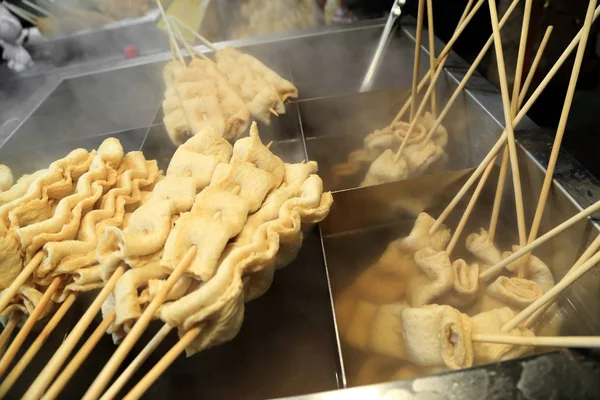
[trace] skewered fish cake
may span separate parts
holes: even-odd
[[[531,256],[524,279],[514,277],[524,258],[508,267],[489,285],[479,281],[479,264],[460,259],[451,261],[445,249],[451,234],[445,229],[430,235],[430,229],[435,220],[424,213],[418,217],[409,236],[392,241],[378,260],[359,275],[353,283],[336,297],[335,304],[338,327],[345,343],[368,354],[388,356],[403,362],[407,361],[431,372],[444,368],[459,368],[524,355],[531,351],[532,347],[475,342],[471,345],[471,334],[504,334],[500,328],[520,311],[538,298],[555,283],[548,267],[537,257]],[[466,249],[487,268],[502,260],[502,255],[485,230],[467,236]],[[535,327],[536,331],[551,335],[557,333],[559,322],[555,315],[548,318],[548,311]],[[443,344],[445,334],[434,331],[440,319],[454,322],[449,332],[459,333],[450,335],[450,343]],[[534,336],[534,330],[519,328],[507,334],[521,336]],[[452,357],[446,357],[442,345],[451,350]],[[506,252],[504,258],[513,253]],[[513,251],[519,250],[515,245]]]
[[[6,325],[8,318],[15,312],[22,312],[22,317],[19,323],[22,324],[25,320],[33,311],[40,302],[42,298],[43,294],[33,286],[28,285],[24,285],[19,288],[17,293],[12,300],[11,304],[0,312],[0,323]],[[52,312],[51,301],[43,310],[38,319],[39,320],[43,319]],[[0,292],[0,296],[4,296],[4,291]]]
[[[367,173],[360,186],[365,186],[383,183],[423,175],[435,164],[444,161],[446,157],[444,150],[447,144],[448,136],[446,129],[441,125],[433,132],[430,139],[425,138],[436,121],[430,113],[426,112],[418,121],[411,134],[400,158],[396,161],[394,156],[404,140],[410,124],[401,121],[382,129],[377,129],[364,138],[364,147],[349,154],[347,162],[334,166],[332,171],[336,180],[357,174],[362,170],[364,164],[371,164]]]
[[[0,232],[11,227],[20,227],[43,220],[53,209],[53,203],[71,194],[73,189],[72,185],[88,170],[95,156],[95,152],[89,153],[81,148],[73,151],[64,158],[52,163],[48,169],[38,175],[30,184],[25,194],[0,206]]]
[[[225,251],[220,265],[215,276],[199,289],[170,304],[165,305],[161,312],[161,318],[171,324],[177,324],[185,331],[195,324],[205,320],[209,322],[205,327],[197,340],[187,349],[190,354],[229,339],[236,334],[243,315],[243,275],[252,272],[274,267],[278,244],[277,232],[292,229],[296,235],[300,235],[300,220],[307,220],[315,223],[326,215],[331,203],[330,194],[322,194],[322,181],[314,174],[300,187],[300,196],[289,199],[282,206],[282,210],[286,210],[278,219],[262,223],[251,237],[251,242],[246,244],[235,241]],[[240,234],[240,238],[249,236]]]
[[[283,102],[290,98],[298,97],[298,92],[294,85],[277,74],[255,58],[232,48],[227,48],[216,52],[217,64],[220,71],[226,76],[229,83],[241,96],[248,107],[252,116],[266,124],[270,124],[270,108],[280,114],[286,113]]]
[[[124,260],[130,264],[135,263],[139,257],[152,255],[162,249],[171,230],[173,216],[185,211],[192,205],[196,191],[204,187],[217,164],[231,154],[231,146],[225,140],[218,136],[212,128],[208,127],[188,141],[176,151],[167,171],[167,176],[153,192],[147,202],[134,211],[124,229],[113,227],[107,227],[98,245],[97,250],[97,260],[110,270],[114,269],[119,261]],[[168,180],[182,178],[186,180],[189,189],[182,191],[183,186],[179,186],[179,190],[171,195],[167,192],[163,192],[161,188],[167,188],[171,186]]]
[[[90,167],[89,171],[82,175],[78,181],[74,193],[60,200],[51,218],[15,230],[21,241],[21,245],[30,257],[47,242],[75,239],[83,213],[89,211],[105,190],[114,185],[116,178],[116,169],[120,165],[123,155],[123,150],[117,140],[112,138],[104,141],[100,147]]]
[[[187,67],[176,61],[172,61],[165,66],[163,73],[167,87],[163,103],[164,121],[168,133],[173,142],[178,145],[184,143],[187,138],[199,132],[206,126],[212,126],[219,134],[227,139],[234,139],[240,136],[247,128],[249,121],[249,111],[241,98],[230,86],[227,81],[212,62],[201,60],[193,60]]]
[[[11,169],[7,166],[6,165],[0,164],[0,193],[7,191],[13,186],[13,177]]]
[[[471,318],[472,326],[472,332],[474,335],[483,334],[500,334],[512,336],[525,336],[531,337],[536,335],[529,329],[523,328],[516,328],[506,333],[501,331],[502,326],[513,318],[516,314],[509,308],[504,307],[491,310],[476,315]],[[475,364],[481,364],[502,361],[522,356],[532,352],[533,348],[530,346],[517,346],[502,344],[479,342],[474,342],[473,345]]]
[[[48,268],[53,268],[57,274],[69,273],[91,265],[96,262],[95,251],[98,241],[108,226],[119,226],[123,224],[126,205],[138,202],[141,197],[141,189],[146,188],[155,182],[159,175],[159,171],[155,161],[147,161],[141,152],[129,152],[124,158],[122,165],[123,169],[117,177],[116,185],[100,198],[95,209],[86,214],[82,220],[76,240],[48,243],[44,245],[44,251],[46,255],[44,262]]]

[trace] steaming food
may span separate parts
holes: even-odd
[[[40,252],[42,261],[26,285],[22,286],[0,318],[3,324],[17,312],[25,317],[32,312],[51,282],[57,277],[61,278],[59,291],[53,297],[52,303],[63,301],[69,293],[101,288],[119,264],[128,267],[102,308],[104,315],[115,310],[115,319],[108,331],[116,342],[121,340],[163,286],[169,274],[192,245],[200,249],[188,269],[167,296],[167,301],[155,317],[177,326],[181,334],[202,322],[203,332],[188,348],[189,355],[231,339],[236,335],[243,320],[244,303],[264,294],[271,284],[275,270],[290,263],[300,249],[303,237],[301,227],[324,220],[332,203],[331,193],[323,193],[322,180],[316,175],[317,163],[286,164],[263,144],[254,123],[249,137],[239,140],[233,147],[211,127],[207,127],[178,148],[164,178],[153,161],[147,161],[139,151],[126,154],[117,139],[109,138],[95,151],[75,150],[66,157],[51,164],[49,168],[22,178],[4,194],[6,202],[2,205],[4,234],[0,243],[0,252],[3,262],[0,272],[0,286],[7,287],[21,270],[25,261]],[[14,211],[32,202],[37,205],[15,218]],[[40,318],[50,314],[50,305]]]
[[[533,347],[472,342],[471,334],[505,334],[513,336],[534,336],[542,331],[545,335],[556,334],[560,325],[556,318],[544,318],[531,328],[516,328],[507,333],[501,332],[502,326],[554,285],[554,278],[548,267],[537,257],[531,256],[527,265],[524,278],[517,278],[516,274],[524,258],[510,265],[489,283],[478,280],[480,271],[493,265],[513,253],[501,254],[485,230],[469,235],[466,241],[466,248],[473,256],[473,261],[459,259],[452,261],[445,250],[451,232],[443,225],[432,235],[429,230],[436,221],[426,213],[420,213],[409,235],[391,242],[377,261],[365,269],[336,299],[335,304],[338,325],[343,342],[370,357],[387,357],[389,365],[403,366],[403,376],[411,372],[421,374],[461,368],[509,359],[530,353]]]
[[[270,124],[270,114],[272,110],[281,115],[286,112],[283,103],[289,98],[295,98],[299,95],[297,88],[292,84],[267,67],[256,58],[232,48],[227,48],[216,52],[217,64],[218,68],[227,78],[230,84],[240,95],[247,105],[252,116],[266,124]]]
[[[396,154],[407,134],[410,124],[403,122],[399,122],[371,133],[364,139],[364,147],[349,154],[347,162],[334,166],[332,170],[335,180],[339,181],[344,178],[360,174],[365,164],[370,164],[360,186],[367,186],[424,175],[446,160],[447,156],[445,152],[448,136],[446,129],[440,124],[428,139],[428,133],[436,121],[431,114],[427,112],[417,122],[400,157],[396,160]]]
[[[112,294],[102,307],[104,316],[114,310],[117,318],[108,331],[116,342],[122,339],[165,281],[169,270],[173,269],[191,246],[197,246],[199,250],[182,278],[169,294],[168,299],[155,317],[179,328],[181,334],[202,322],[202,332],[186,351],[191,354],[232,339],[237,333],[243,319],[244,303],[261,295],[270,287],[275,269],[284,266],[293,260],[302,243],[302,224],[319,222],[327,215],[332,201],[331,194],[322,192],[322,182],[315,173],[317,163],[287,164],[270,152],[260,139],[254,122],[249,137],[239,140],[233,148],[213,130],[206,130],[187,141],[178,151],[197,151],[199,156],[222,157],[212,171],[209,186],[193,186],[192,202],[188,191],[176,190],[186,178],[196,183],[196,177],[182,176],[173,185],[168,199],[156,194],[166,182],[172,181],[171,170],[181,174],[182,168],[172,168],[175,156],[164,180],[157,184],[148,201],[134,212],[123,230],[108,228],[98,246],[98,258],[108,271],[113,271],[116,263],[123,262],[132,268],[123,275]],[[164,218],[155,210],[147,214],[153,216],[153,222],[146,219],[144,208],[151,207],[165,207]],[[148,257],[144,265],[136,264],[137,257]]]
[[[163,121],[170,139],[177,145],[184,143],[188,138],[200,132],[206,127],[214,128],[219,135],[229,140],[234,140],[240,137],[248,127],[251,116],[269,125],[271,113],[286,113],[284,102],[291,97],[297,97],[298,93],[295,87],[255,58],[231,48],[227,48],[216,53],[217,64],[207,60],[193,59],[187,67],[174,59],[163,68],[163,75],[166,85],[165,98],[162,104],[164,116]]]

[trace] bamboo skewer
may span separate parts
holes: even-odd
[[[600,200],[592,205],[578,213],[538,238],[515,252],[487,270],[480,275],[481,279],[485,280],[498,274],[505,267],[538,247],[542,244],[569,228],[578,222],[588,217],[598,211],[600,211]]]
[[[8,392],[19,378],[22,373],[37,354],[44,344],[50,335],[66,314],[76,299],[77,295],[71,292],[63,302],[60,307],[46,325],[42,331],[28,349],[21,357],[16,365],[12,369],[0,386],[0,398],[4,398]]]
[[[40,301],[36,306],[33,311],[28,317],[24,324],[0,361],[0,377],[4,375],[19,350],[35,324],[57,290],[61,281],[60,277],[53,279],[53,280],[44,293]]]
[[[196,58],[196,55],[200,56],[200,57],[209,62],[214,63],[211,59],[201,52],[197,50],[186,41],[183,35],[177,26],[174,25],[172,26],[179,39],[184,46],[188,53],[192,58]],[[169,19],[173,19],[172,17]]]
[[[521,30],[519,49],[517,59],[511,99],[511,115],[513,119],[516,115],[519,104],[518,100],[521,87],[521,82],[528,36],[530,19],[531,19],[532,0],[525,0],[524,12]]]
[[[594,256],[574,270],[553,287],[518,314],[502,327],[502,331],[506,332],[513,329],[543,306],[554,298],[583,275],[600,262],[600,252],[597,252]]]
[[[116,317],[116,313],[113,309],[97,327],[64,369],[54,382],[44,394],[44,399],[49,400],[57,398],[66,385],[100,340],[110,326],[114,321]]]
[[[277,117],[280,115],[272,108],[269,108],[270,113]]]
[[[413,121],[415,118],[416,107],[417,101],[417,90],[419,78],[419,72],[421,51],[422,37],[424,13],[425,0],[418,0],[418,6],[417,19],[416,34],[414,58],[413,71],[412,87],[411,94],[411,98],[410,121]]]
[[[553,178],[553,176],[563,138],[573,99],[589,35],[592,27],[594,10],[598,0],[590,0],[582,30],[582,36],[579,43],[565,99],[553,145],[544,180],[530,232],[528,242],[534,241],[537,236],[545,208]],[[526,261],[521,265],[526,266],[529,255],[526,255]]]
[[[157,348],[173,329],[174,328],[165,323],[163,326],[125,370],[121,373],[119,377],[108,389],[100,399],[101,400],[111,400],[115,398],[123,387],[131,378],[139,368]]]
[[[408,140],[414,130],[419,119],[425,110],[429,100],[435,92],[435,86],[443,70],[446,58],[444,59],[437,68],[435,72],[431,77],[429,86],[416,112],[413,114],[411,108],[411,118],[409,127],[400,146],[395,155],[394,162],[398,162],[401,155],[408,142]],[[461,28],[465,28],[467,24],[478,9],[483,4],[479,1],[461,25]],[[457,29],[453,36],[458,36],[462,31],[462,29]],[[413,85],[414,87],[414,80]]]
[[[538,50],[534,59],[531,65],[530,70],[521,90],[519,94],[519,108],[524,100],[527,93],[532,82],[536,71],[542,58],[543,54],[551,35],[553,30],[553,26],[548,26],[546,30],[545,34],[539,46]],[[532,70],[535,73],[531,73]]]
[[[172,16],[169,18],[173,20],[177,23],[182,27],[191,33],[205,45],[212,50],[216,52],[218,49],[205,37],[199,33],[195,31],[182,21],[178,18],[174,16]]]
[[[119,279],[125,271],[125,267],[119,266],[112,275],[95,299],[82,316],[50,360],[25,393],[24,398],[40,398],[53,379],[58,373],[60,369],[93,320],[97,313],[99,312],[102,305],[114,288]]]
[[[436,68],[443,68],[448,57],[449,52],[455,42],[466,27],[476,12],[482,5],[485,0],[479,0],[471,11],[470,7],[473,1],[474,0],[469,0],[469,1],[450,40],[439,55],[435,63]],[[404,115],[404,114],[412,103],[412,94],[405,102],[404,104],[393,120],[391,124],[392,125],[398,122]],[[429,69],[417,87],[417,93],[419,93],[426,84],[428,79],[432,78],[433,74]]]
[[[432,0],[427,0],[427,9],[428,27],[429,49],[430,71],[432,75],[435,71],[435,34],[434,30],[433,9]],[[435,89],[431,95],[431,113],[435,119],[437,115],[436,104],[436,94]]]
[[[426,137],[428,141],[435,131],[441,124],[462,91],[479,65],[480,64],[491,47],[493,43],[493,35],[491,35],[465,74],[463,78],[446,104],[433,125],[430,129]],[[516,8],[520,0],[513,0],[513,1],[504,14],[499,24],[499,28],[502,29],[505,24]]]
[[[492,25],[498,70],[505,122],[505,130],[507,134],[510,163],[512,172],[513,182],[519,239],[520,245],[525,245],[527,239],[526,232],[524,210],[517,151],[514,134],[513,124],[507,79],[498,18],[495,0],[488,0]]]
[[[0,357],[3,355],[9,342],[13,332],[19,321],[21,317],[21,313],[19,311],[15,311],[10,315],[9,319],[0,336]]]
[[[577,269],[581,265],[587,261],[592,256],[597,252],[600,251],[600,236],[599,234],[592,243],[584,252],[576,262],[574,266],[565,274],[565,276],[571,274],[573,270]],[[526,328],[530,328],[548,309],[552,304],[552,300],[538,310],[525,321],[521,325]]]
[[[511,99],[511,118],[515,119],[519,105],[518,101],[520,84],[521,80],[527,42],[531,12],[532,0],[526,0],[525,8],[522,25],[518,55],[513,86],[513,91]],[[496,191],[489,228],[489,236],[491,241],[494,240],[505,183],[506,175],[508,170],[509,154],[508,149],[504,148]]]
[[[490,221],[488,232],[490,241],[493,243],[497,226],[505,183],[508,167],[509,155],[508,150],[505,146],[503,152],[499,174],[495,196]]]
[[[122,400],[132,400],[140,398],[152,385],[185,349],[201,332],[201,327],[196,327],[189,330],[161,359],[136,385]]]
[[[9,304],[18,291],[24,284],[31,275],[39,265],[41,263],[43,256],[43,252],[38,252],[28,263],[14,280],[8,288],[4,290],[4,294],[0,298],[0,311],[3,311]]]
[[[440,215],[430,229],[430,233],[434,233],[438,229],[483,171],[484,167],[505,143],[507,137],[505,130],[482,162]],[[580,30],[560,56],[522,108],[517,115],[514,122],[514,127],[518,124],[526,114],[534,103],[545,89],[578,44],[583,30]],[[443,117],[444,112],[443,110],[428,134],[428,137],[438,127]],[[597,7],[594,14],[594,21],[600,14],[600,7]],[[450,99],[446,105],[445,110],[449,108],[452,99]],[[516,5],[517,0],[515,0],[511,6]],[[510,9],[510,7],[505,14],[506,16]]]
[[[462,233],[467,222],[478,199],[483,189],[494,166],[496,161],[497,156],[490,161],[485,170],[463,214],[452,237],[447,246],[446,251],[449,256],[452,252],[459,238]]]
[[[581,348],[600,348],[600,337],[594,336],[573,336],[551,337],[538,337],[534,336],[530,337],[501,335],[496,335],[478,334],[472,336],[471,340],[475,342],[481,342],[507,344],[517,345],[532,346],[562,347]]]
[[[170,43],[181,63],[185,66],[185,62],[178,45],[177,44],[173,30],[170,24],[162,5],[161,0],[156,0],[156,3],[161,13],[162,18],[164,22],[169,37]]]
[[[149,304],[124,339],[92,384],[84,396],[82,400],[90,400],[99,398],[102,392],[116,372],[124,360],[150,323],[158,309],[165,299],[177,280],[189,266],[196,254],[197,250],[196,246],[192,246],[186,253],[169,276],[161,290],[153,300]]]
[[[509,156],[506,148],[503,153],[498,181],[489,228],[489,239],[493,242],[497,226],[505,182],[508,166]],[[549,26],[539,47],[534,60],[527,76],[521,92],[517,93],[518,99],[517,107],[514,107],[515,101],[515,94],[513,94],[512,105],[513,103],[513,117],[516,117],[517,110],[521,107],[525,96],[524,95],[528,90],[534,76],[552,31],[552,26]]]

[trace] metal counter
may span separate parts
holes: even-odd
[[[393,38],[371,92],[356,93],[382,26],[380,21],[349,27],[326,28],[293,36],[283,35],[218,44],[239,46],[297,85],[301,98],[287,104],[287,112],[268,126],[258,125],[264,142],[275,141],[271,149],[287,163],[308,159],[318,160],[326,188],[334,190],[335,202],[328,220],[307,235],[297,260],[277,274],[273,286],[263,297],[247,304],[244,325],[235,340],[187,359],[181,357],[146,394],[146,398],[177,396],[256,399],[316,394],[305,398],[479,398],[486,393],[490,397],[538,397],[550,392],[579,399],[599,393],[587,379],[599,375],[594,353],[562,351],[450,373],[343,391],[333,390],[356,385],[353,376],[355,356],[346,348],[337,331],[334,302],[337,293],[394,238],[405,234],[419,211],[439,212],[500,135],[503,117],[499,93],[481,76],[474,76],[445,123],[450,135],[448,163],[421,178],[358,189],[354,181],[337,188],[329,177],[331,167],[360,145],[365,134],[388,123],[405,98],[412,78],[414,31],[409,25]],[[141,149],[164,169],[175,149],[165,133],[160,106],[164,89],[160,71],[169,56],[168,52],[123,62],[59,71],[31,97],[32,110],[16,110],[20,122],[0,140],[0,162],[12,167],[16,175],[37,170],[77,147],[94,148],[107,136],[118,137],[126,151]],[[562,152],[541,233],[599,198],[600,183],[565,152]],[[600,334],[600,306],[594,298],[600,287],[600,271],[593,271],[559,298],[564,334]],[[532,216],[551,142],[527,117],[517,128],[528,222]],[[539,256],[551,264],[555,277],[559,279],[598,231],[596,224],[585,220],[540,249]],[[83,311],[91,295],[78,302],[19,381],[13,393],[22,393]],[[64,398],[79,398],[115,348],[106,336],[63,393]],[[456,54],[451,54],[438,88],[438,104],[443,105],[468,67]],[[499,241],[507,245],[514,241],[513,203],[510,186],[505,192]],[[482,221],[489,212],[495,186],[494,171],[473,220]],[[176,340],[172,334],[133,379],[138,380]],[[154,326],[138,343],[132,354],[137,354],[158,327]],[[568,369],[574,378],[552,381]],[[447,222],[453,227],[463,203]],[[427,71],[427,57],[422,57],[421,72]],[[466,234],[480,226],[471,221]],[[545,385],[534,385],[545,376]]]

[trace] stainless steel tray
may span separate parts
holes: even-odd
[[[380,253],[387,240],[406,233],[420,209],[437,213],[500,135],[502,114],[498,95],[482,77],[475,77],[452,111],[452,120],[446,123],[451,136],[451,161],[442,171],[417,179],[358,189],[352,184],[334,193],[335,203],[329,218],[307,237],[296,262],[277,274],[274,285],[264,297],[248,304],[242,332],[232,341],[188,359],[180,357],[147,394],[145,398],[186,395],[204,398],[264,398],[294,396],[352,386],[352,361],[337,336],[332,298],[366,263]],[[412,36],[410,26],[395,38],[384,61],[383,73],[377,77],[373,92],[356,94],[362,72],[381,26],[368,24],[353,29],[329,30],[286,39],[268,40],[264,43],[235,42],[299,86],[301,98],[287,105],[287,113],[276,119],[271,126],[259,126],[264,141],[274,140],[273,151],[288,162],[317,158],[326,181],[329,166],[360,142],[361,136],[387,122],[405,96],[410,79]],[[118,136],[128,150],[142,149],[148,158],[157,158],[164,169],[174,149],[163,129],[160,107],[163,89],[160,71],[165,61],[161,61],[64,80],[18,128],[0,149],[0,161],[13,167],[16,173],[27,173],[46,165],[76,147],[95,148],[105,136]],[[542,233],[599,197],[600,184],[565,153],[561,159],[542,226]],[[565,334],[600,333],[599,306],[594,297],[600,286],[600,271],[593,271],[560,298]],[[528,221],[531,217],[542,179],[549,140],[527,118],[519,127],[530,131],[518,134]],[[537,252],[553,269],[558,279],[599,229],[588,221],[581,223]],[[106,336],[63,394],[64,398],[79,398],[115,348]],[[15,387],[14,397],[22,393],[82,312],[88,297],[77,304]],[[446,99],[464,70],[465,64],[453,54],[439,88],[440,104]],[[511,188],[506,188],[499,239],[508,244],[514,240],[514,224]],[[466,233],[478,227],[488,214],[495,184],[493,175]],[[134,381],[144,374],[175,340],[171,336],[137,374]],[[133,354],[149,339],[151,331],[139,343]],[[418,200],[413,194],[407,207],[407,193],[419,193]],[[456,223],[457,209],[448,223]],[[462,371],[443,379],[464,376]]]

